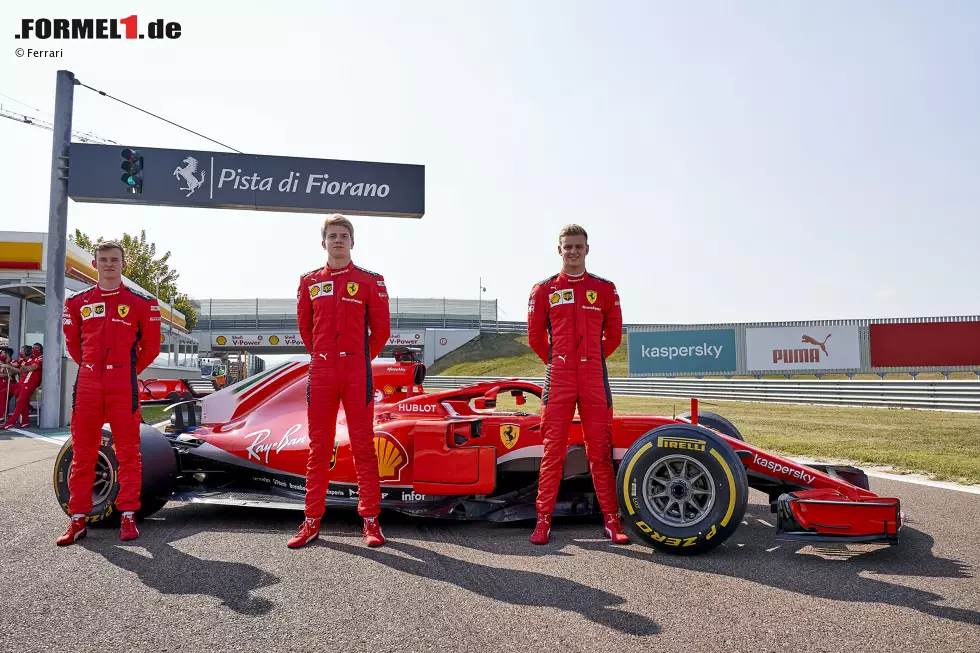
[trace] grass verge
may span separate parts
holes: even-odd
[[[927,472],[937,479],[980,484],[980,414],[875,408],[807,406],[733,402],[701,403],[701,409],[719,413],[733,422],[747,441],[772,451],[789,455],[818,457],[891,466],[902,472]],[[679,415],[689,409],[689,401],[652,398],[616,397],[615,408],[619,414],[672,414],[675,407]]]
[[[937,479],[970,484],[980,483],[980,414],[876,408],[832,407],[736,402],[699,402],[700,410],[718,413],[732,421],[748,442],[782,455],[851,462],[860,466],[878,465],[891,467],[894,473],[926,473]],[[690,410],[690,400],[615,396],[614,403],[615,414],[644,414],[674,416]],[[509,395],[498,396],[498,406],[505,410],[513,400]],[[533,401],[521,408],[535,413],[538,407]]]
[[[141,406],[141,415],[145,423],[152,425],[160,422],[169,420],[171,412],[165,409],[165,406],[152,405],[150,406]]]

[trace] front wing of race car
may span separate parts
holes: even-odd
[[[773,508],[777,516],[777,534],[782,539],[818,542],[856,543],[877,542],[897,544],[899,531],[904,518],[899,499],[884,497],[848,497],[833,489],[811,489],[782,494],[777,500]]]

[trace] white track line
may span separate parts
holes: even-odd
[[[886,480],[902,482],[936,488],[962,492],[980,495],[980,485],[964,485],[950,482],[929,480],[918,475],[907,475],[897,474],[875,470],[863,469],[866,475],[870,477],[880,478]],[[806,465],[812,463],[822,464],[821,461],[806,458],[801,458],[789,457],[789,460]],[[822,463],[823,464],[834,464],[851,465],[851,463]],[[852,465],[859,468],[861,465]]]

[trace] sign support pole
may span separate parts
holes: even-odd
[[[39,427],[49,429],[61,426],[62,364],[65,348],[62,315],[65,298],[65,267],[67,244],[67,218],[69,158],[75,78],[72,72],[65,70],[58,70],[56,80],[55,108],[52,135],[52,155],[46,263],[44,344],[48,351],[48,363],[43,365],[42,376],[43,387],[39,415]]]

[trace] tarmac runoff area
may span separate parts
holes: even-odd
[[[977,545],[980,501],[975,488],[953,490],[925,480],[871,473],[872,491],[901,498],[907,519],[899,545],[814,546],[776,540],[773,518],[763,494],[752,492],[744,524],[723,546],[697,558],[664,555],[638,543],[616,548],[603,539],[599,522],[557,522],[551,544],[538,548],[528,542],[532,524],[498,525],[415,519],[386,513],[381,517],[389,544],[370,550],[359,540],[360,521],[353,512],[329,512],[317,543],[296,552],[284,547],[302,517],[296,512],[173,503],[140,525],[141,539],[123,544],[114,529],[90,529],[88,537],[63,550],[53,544],[68,520],[53,499],[51,475],[56,453],[66,434],[35,436],[0,431],[0,579],[0,651],[60,651],[70,641],[72,650],[245,650],[444,651],[550,650],[623,652],[636,650],[731,651],[980,651],[980,549]]]

